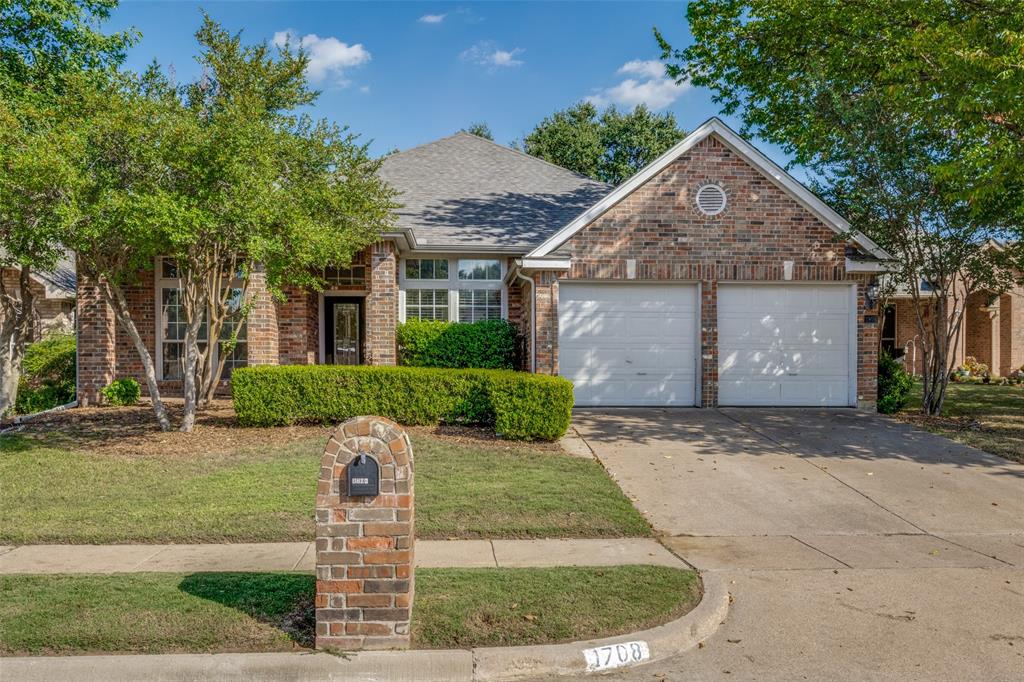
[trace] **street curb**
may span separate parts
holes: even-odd
[[[646,630],[608,638],[563,644],[473,649],[474,672],[473,677],[474,682],[519,680],[534,677],[562,675],[578,675],[590,672],[583,650],[634,642],[646,642],[651,657],[630,665],[644,665],[674,656],[693,648],[716,631],[727,615],[730,598],[725,582],[714,573],[702,573],[703,593],[700,603],[692,610],[674,621]]]
[[[73,679],[79,682],[136,682],[183,682],[201,679],[297,682],[314,680],[451,682],[496,682],[557,675],[577,675],[589,672],[584,650],[635,642],[645,642],[650,657],[628,665],[642,665],[666,659],[691,649],[716,631],[728,612],[730,598],[724,581],[715,573],[702,573],[703,593],[700,603],[692,610],[674,621],[646,630],[613,637],[562,644],[513,647],[478,648],[471,650],[423,650],[364,652],[336,655],[320,652],[278,653],[117,655],[0,658],[0,674],[6,679],[16,679],[22,682],[50,682],[56,679]]]

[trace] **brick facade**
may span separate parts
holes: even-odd
[[[701,393],[703,406],[717,405],[717,294],[719,282],[849,282],[858,284],[857,338],[859,343],[857,392],[858,403],[868,408],[874,403],[877,368],[877,324],[865,322],[864,293],[869,276],[845,273],[845,242],[828,226],[712,134],[708,136],[567,241],[555,254],[572,259],[569,272],[536,272],[537,371],[558,374],[557,309],[559,279],[626,280],[633,270],[635,280],[699,282],[701,293]],[[699,186],[713,181],[725,189],[728,199],[727,209],[714,217],[697,211],[694,195]]]
[[[292,287],[286,287],[284,300],[276,300],[267,288],[264,272],[254,272],[250,278],[249,290],[252,305],[247,322],[247,362],[250,366],[285,364],[314,364],[320,362],[322,298],[320,293]],[[147,393],[141,361],[131,339],[114,321],[113,312],[86,278],[79,275],[80,286],[77,305],[79,344],[79,397],[86,404],[98,402],[99,390],[116,378],[135,377]],[[327,295],[366,297],[364,328],[364,361],[368,364],[396,364],[395,327],[398,315],[397,256],[393,243],[383,242],[364,250],[353,258],[353,264],[367,266],[365,283],[331,285]],[[133,283],[123,288],[137,328],[155,364],[159,362],[157,351],[157,307],[156,274],[151,269],[137,273]],[[181,382],[160,380],[161,393],[169,397],[180,396]],[[225,381],[223,391],[229,390]]]
[[[413,450],[407,434],[395,423],[379,417],[356,417],[339,426],[329,439],[322,459],[316,497],[316,647],[345,650],[407,648],[414,590],[414,505]],[[380,494],[372,497],[347,497],[346,469],[362,453],[376,460],[380,468]]]
[[[32,337],[29,341],[37,341],[47,334],[52,333],[70,333],[75,329],[74,317],[75,301],[73,297],[63,298],[46,298],[46,288],[40,283],[33,280],[30,286],[34,297],[34,316]],[[20,270],[15,268],[1,268],[0,275],[3,279],[4,285],[9,293],[18,297],[20,289]]]
[[[964,341],[964,355],[970,356],[987,365],[994,375],[1004,376],[1024,366],[1024,286],[1018,286],[997,297],[985,292],[974,293],[967,301]]]
[[[397,250],[392,242],[385,241],[377,243],[370,247],[370,271],[367,276],[370,286],[365,305],[365,335],[364,352],[367,364],[380,365],[397,365],[396,329],[398,322],[398,307],[399,303],[397,274],[398,262]]]

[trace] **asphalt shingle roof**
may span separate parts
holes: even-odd
[[[613,187],[468,133],[460,133],[389,156],[383,161],[380,176],[399,192],[398,227],[412,229],[419,244],[429,246],[479,246],[483,250],[494,246],[532,248],[556,232],[611,191]]]

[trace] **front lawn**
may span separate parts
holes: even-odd
[[[942,416],[937,418],[924,416],[919,413],[921,400],[921,384],[915,385],[910,404],[897,416],[918,426],[966,444],[1020,463],[1024,463],[1024,386],[1001,386],[950,382]]]
[[[72,576],[0,575],[0,655],[63,655],[93,653],[135,653],[285,651],[312,647],[315,620],[313,606],[314,576],[290,573],[209,573],[201,574],[124,574],[108,576]],[[413,619],[413,645],[422,649],[544,643],[608,636],[645,628],[682,615],[700,601],[700,585],[694,572],[658,566],[621,566],[594,568],[462,569],[422,569],[417,572]]]
[[[72,420],[70,430],[54,419],[20,435],[0,436],[0,544],[63,543],[174,543],[296,541],[312,539],[314,495],[319,462],[328,431],[322,428],[290,429],[242,429],[206,423],[192,439],[179,433],[164,434],[126,424],[119,439],[115,416],[119,410],[94,411],[111,424],[102,428]],[[412,430],[416,472],[417,536],[424,539],[471,538],[610,537],[649,535],[649,526],[596,461],[567,456],[551,445],[510,444],[497,440],[483,440],[470,429],[459,437]]]

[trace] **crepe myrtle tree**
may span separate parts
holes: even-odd
[[[0,3],[0,267],[18,271],[17,283],[10,287],[0,280],[0,415],[14,406],[24,350],[32,334],[35,317],[32,272],[52,268],[61,252],[60,233],[73,217],[74,169],[52,143],[65,134],[61,129],[69,114],[61,103],[68,77],[99,76],[115,68],[124,59],[124,50],[135,38],[134,32],[103,34],[97,27],[117,4],[115,0],[12,0]]]
[[[744,131],[780,145],[798,163],[817,173],[815,188],[895,258],[889,284],[910,291],[925,358],[923,412],[936,415],[941,411],[955,347],[961,334],[966,296],[975,291],[1000,292],[1012,278],[1020,247],[991,248],[992,240],[1019,242],[1024,224],[1024,72],[1024,5],[987,0],[827,1],[808,4],[800,0],[696,0],[686,7],[693,44],[677,50],[656,30],[668,74],[711,89],[723,112],[740,116]]]
[[[282,298],[285,286],[320,287],[323,268],[330,264],[348,265],[354,253],[377,240],[392,225],[393,191],[377,177],[378,163],[347,129],[295,112],[316,100],[318,93],[309,89],[305,74],[309,57],[287,45],[276,51],[264,44],[246,45],[206,15],[197,36],[203,75],[198,81],[166,91],[163,101],[172,102],[174,113],[164,151],[171,192],[176,196],[182,219],[166,225],[166,255],[173,259],[180,277],[182,309],[186,323],[183,354],[184,414],[180,430],[192,431],[198,406],[212,398],[237,332],[249,307],[249,284],[255,272],[260,271],[272,293]]]

